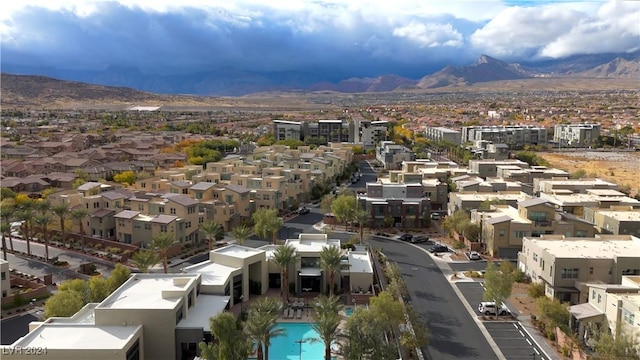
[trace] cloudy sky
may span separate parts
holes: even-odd
[[[576,54],[636,51],[640,49],[640,1],[494,1],[472,0],[206,0],[129,0],[107,1],[45,0],[3,0],[0,5],[1,64],[54,67],[64,69],[100,70],[112,65],[137,68],[146,73],[173,74],[212,70],[231,67],[243,70],[329,72],[345,76],[372,76],[391,73],[418,78],[447,64],[462,65],[472,63],[481,53],[511,61],[526,61],[544,58],[559,58]]]

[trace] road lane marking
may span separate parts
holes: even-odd
[[[526,338],[526,337],[522,331],[520,330],[518,330],[522,337]]]
[[[538,352],[537,348],[534,348],[534,350],[536,353],[536,354],[540,355],[539,350]]]
[[[526,339],[527,343],[531,346],[532,346],[532,344],[529,339]]]

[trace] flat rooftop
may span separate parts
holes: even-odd
[[[331,246],[336,246],[340,247],[341,244],[339,239],[327,239],[327,236],[324,234],[317,234],[318,236],[304,236],[309,234],[300,234],[300,237],[297,239],[287,239],[285,244],[289,244],[296,248],[297,252],[313,253],[317,253],[321,252],[324,247]],[[316,235],[315,233],[310,235]]]
[[[190,287],[191,283],[197,281],[199,274],[135,274],[101,303],[96,307],[99,309],[173,309],[183,297],[167,297],[163,298],[162,293],[165,291],[186,291]]]
[[[98,326],[82,324],[76,324],[54,325],[45,323],[14,343],[12,347],[33,348],[45,348],[49,350],[119,350],[123,349],[132,338],[138,333],[142,333],[142,325],[130,326]]]
[[[613,202],[630,205],[640,205],[640,201],[623,195],[619,196],[602,196],[591,194],[583,194],[579,193],[575,194],[570,194],[550,193],[542,192],[540,194],[540,198],[544,198],[557,205],[564,206],[569,206],[573,205],[578,206],[583,206],[592,204],[596,204],[604,202]]]
[[[583,238],[567,238],[563,239],[562,236],[552,236],[554,235],[537,238],[526,238],[533,243],[558,258],[572,258],[581,259],[585,258],[594,259],[612,259],[615,257],[636,257],[640,258],[640,239],[631,236]]]
[[[494,192],[458,192],[453,194],[463,201],[482,201],[495,199],[499,199],[507,201],[511,200],[516,201],[525,201],[533,197],[524,193]]]
[[[251,257],[258,254],[262,252],[262,251],[252,248],[239,245],[232,244],[212,251],[217,254],[221,254],[243,259]]]
[[[100,303],[89,303],[71,317],[54,317],[47,319],[46,323],[61,324],[95,324],[95,309]]]
[[[213,262],[209,260],[186,267],[183,270],[188,273],[201,273],[201,281],[202,285],[225,285],[233,271],[240,270],[240,268],[231,267]]]
[[[209,318],[214,316],[224,311],[229,302],[230,296],[206,295],[202,294],[197,297],[197,303],[189,309],[187,316],[180,321],[175,328],[188,329],[203,329],[208,331],[210,328]]]
[[[605,211],[599,211],[598,213],[604,216],[612,218],[619,221],[636,221],[640,222],[640,209],[633,211],[613,211],[609,210]]]
[[[373,273],[373,269],[370,260],[369,256],[366,252],[362,252],[350,251],[348,255],[348,259],[350,267],[350,272],[355,273]]]

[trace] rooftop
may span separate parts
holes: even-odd
[[[543,235],[538,238],[524,238],[558,258],[572,258],[611,259],[617,257],[635,256],[640,258],[640,239],[629,235],[617,236],[597,236],[593,238],[566,238],[561,235]]]
[[[640,222],[640,209],[633,211],[617,211],[611,210],[599,211],[599,213],[606,217],[609,217],[616,220],[621,221],[629,221]]]
[[[240,268],[231,267],[213,262],[209,260],[189,266],[184,268],[183,271],[187,273],[200,273],[202,276],[202,285],[215,285],[213,286],[225,285],[232,273]]]
[[[206,295],[202,294],[197,297],[197,301],[195,305],[189,309],[187,316],[180,321],[175,328],[188,329],[202,329],[209,330],[210,326],[209,319],[214,316],[224,311],[229,301],[230,297],[228,296]]]
[[[350,273],[373,273],[373,270],[369,256],[367,252],[350,251],[348,255],[348,259],[350,267]]]
[[[178,296],[163,297],[163,291],[187,291],[191,283],[196,282],[200,274],[134,274],[121,286],[96,307],[100,309],[174,309],[183,297]]]
[[[495,199],[499,199],[507,201],[514,200],[519,202],[527,200],[533,198],[525,193],[517,192],[458,192],[453,194],[463,201],[482,201]]]
[[[331,246],[336,246],[340,247],[340,239],[328,239],[326,234],[300,234],[298,239],[287,239],[285,243],[294,246],[297,252],[314,253],[320,253],[324,247]]]
[[[212,251],[216,253],[231,256],[238,258],[248,258],[257,254],[261,253],[261,251],[256,249],[239,245],[232,244]]]
[[[130,340],[137,334],[142,332],[142,325],[124,326],[98,326],[82,324],[76,324],[54,325],[45,323],[40,326],[13,344],[14,347],[31,348],[41,348],[51,350],[80,350],[84,349],[89,350],[122,350]]]

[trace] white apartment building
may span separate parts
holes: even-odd
[[[554,134],[553,141],[561,147],[588,147],[599,138],[601,131],[601,124],[594,124],[584,123],[582,124],[563,124],[555,125],[554,130]]]
[[[620,284],[623,275],[640,276],[640,238],[632,236],[598,235],[591,238],[566,237],[562,235],[542,235],[538,237],[524,237],[522,241],[522,250],[518,256],[518,267],[535,282],[541,282],[545,284],[545,294],[549,297],[573,304],[587,302],[587,283],[599,283]]]
[[[388,121],[379,121],[359,120],[356,124],[356,130],[354,136],[354,142],[357,144],[361,144],[364,150],[368,150],[375,149],[377,143],[387,139],[387,127]]]
[[[460,145],[461,141],[461,132],[457,130],[452,129],[443,127],[426,127],[424,134],[426,139],[433,141],[445,141],[455,145]]]

